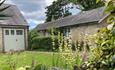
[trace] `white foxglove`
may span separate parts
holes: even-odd
[[[112,30],[112,29],[114,25],[115,24],[109,24],[107,27],[108,30]]]

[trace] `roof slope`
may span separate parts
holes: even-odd
[[[40,30],[49,29],[47,28],[55,27],[55,28],[69,26],[80,24],[84,24],[90,22],[94,22],[98,21],[106,15],[103,14],[104,8],[105,7],[101,7],[99,8],[87,11],[83,11],[77,14],[78,15],[73,15],[60,19],[54,21],[41,24],[39,24],[35,29]]]
[[[25,25],[23,26],[27,25],[26,26],[28,25],[26,21],[20,11],[15,5],[3,4],[4,5],[0,6],[0,9],[6,7],[7,6],[11,6],[2,12],[0,12],[0,14],[4,14],[10,16],[8,17],[0,17],[0,24],[3,25]],[[2,21],[2,19],[3,19],[3,20]]]

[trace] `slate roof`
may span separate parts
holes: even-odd
[[[0,17],[0,25],[19,25],[28,26],[28,25],[25,19],[18,8],[14,5],[6,4],[2,4],[4,5],[0,6],[0,9],[8,6],[11,6],[2,12],[0,12],[0,14],[4,14],[9,16],[7,17]],[[3,20],[2,21],[2,19],[3,19]]]
[[[54,27],[56,28],[68,26],[72,26],[80,24],[83,24],[91,22],[97,22],[106,15],[103,14],[104,8],[105,7],[101,7],[99,8],[87,11],[83,11],[75,15],[73,15],[63,18],[50,22],[45,23],[41,24],[38,25],[35,29],[39,30],[43,30],[48,29]]]

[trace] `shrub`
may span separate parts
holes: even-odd
[[[33,49],[37,49],[41,50],[41,49],[46,51],[50,51],[53,50],[52,44],[52,40],[51,37],[37,37],[33,38],[32,50]],[[58,47],[57,42],[57,37],[55,37],[55,51]]]
[[[32,46],[34,42],[33,41],[34,38],[39,36],[38,32],[33,30],[30,30],[29,33],[29,48],[27,49],[32,49]]]
[[[112,15],[108,16],[107,21],[107,23],[108,23],[110,24],[106,27],[105,28],[101,28],[94,36],[93,35],[94,41],[97,47],[95,47],[92,49],[91,56],[89,57],[93,57],[89,60],[88,67],[89,65],[89,68],[93,69],[95,68],[97,70],[114,70],[115,68],[115,61],[114,63],[115,58],[114,60],[115,54],[115,16]],[[115,7],[114,3],[115,4],[113,0],[105,0],[106,4],[107,2],[106,6],[107,6],[105,11],[111,13],[115,13]]]

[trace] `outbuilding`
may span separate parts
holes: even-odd
[[[100,28],[105,27],[107,26],[106,21],[106,19],[103,19],[108,16],[108,14],[107,16],[104,12],[105,7],[100,7],[98,8],[86,11],[82,11],[79,13],[75,15],[71,15],[66,17],[51,21],[52,22],[48,22],[41,24],[40,24],[35,28],[36,32],[37,30],[41,36],[50,36],[50,34],[48,30],[54,28],[61,30],[59,31],[65,36],[63,37],[67,37],[70,36],[73,42],[79,41],[83,41],[85,36],[93,35],[94,34],[98,31],[99,31]]]
[[[0,17],[0,51],[3,52],[15,51],[19,51],[27,49],[28,45],[28,25],[26,21],[18,8],[14,5],[11,5],[5,4],[1,6],[0,7],[1,8],[3,8],[7,6],[11,6],[2,12],[0,12],[0,14],[5,15],[7,15],[7,17],[5,16]]]

